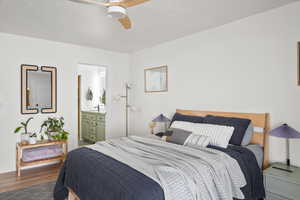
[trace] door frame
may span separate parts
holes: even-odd
[[[108,122],[107,124],[108,115],[107,114],[111,112],[110,99],[111,99],[109,85],[108,76],[109,78],[109,69],[108,65],[92,64],[90,63],[80,62],[78,63],[77,64],[77,71],[76,75],[77,83],[77,124],[78,122],[77,129],[77,145],[79,145],[79,140],[81,135],[80,131],[81,127],[80,121],[81,113],[81,89],[80,87],[82,82],[81,78],[82,79],[80,75],[78,73],[78,67],[81,65],[92,66],[96,67],[105,68],[105,85],[106,97],[105,112],[106,110],[105,119],[105,140],[107,137]],[[80,80],[77,79],[79,78],[78,76],[80,76],[80,79]],[[79,83],[78,81],[81,81],[80,82],[80,86]]]
[[[77,120],[78,126],[77,133],[78,131],[77,137],[79,141],[81,138],[81,75],[78,75],[77,73],[77,110],[78,108],[77,113]]]

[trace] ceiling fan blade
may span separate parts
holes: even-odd
[[[120,2],[122,6],[127,8],[130,7],[138,5],[149,1],[151,0],[122,0],[124,1]]]
[[[79,3],[90,4],[104,6],[108,6],[108,4],[100,1],[94,0],[69,0],[71,1]]]
[[[125,29],[130,29],[132,26],[130,18],[127,16],[126,16],[123,18],[118,19],[119,21]]]

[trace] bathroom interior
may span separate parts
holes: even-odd
[[[78,67],[78,117],[78,141],[80,146],[85,145],[93,144],[99,141],[105,140],[105,132],[106,100],[106,68],[101,66],[85,64],[79,64]]]

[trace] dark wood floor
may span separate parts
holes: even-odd
[[[59,169],[61,165],[55,164],[56,165],[51,165],[43,167],[35,168],[31,169],[21,170],[21,176],[17,177],[15,172],[11,172],[2,174],[0,174],[0,193],[2,192],[6,192],[20,189],[28,187],[36,184],[40,184],[50,182],[56,180],[59,172]]]

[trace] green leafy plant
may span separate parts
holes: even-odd
[[[14,132],[15,133],[19,133],[23,128],[24,130],[24,134],[28,134],[28,126],[29,122],[34,118],[32,117],[30,117],[30,118],[25,121],[27,122],[21,122],[21,126],[17,127]]]
[[[36,138],[37,136],[37,134],[35,133],[31,134],[28,136],[31,138]]]
[[[48,137],[52,137],[55,140],[67,140],[68,138],[69,133],[68,132],[64,130],[64,118],[62,117],[58,119],[56,118],[49,118],[42,123],[40,131],[41,133],[46,128],[45,133]]]
[[[101,98],[101,101],[105,106],[106,102],[106,91],[104,90]]]

